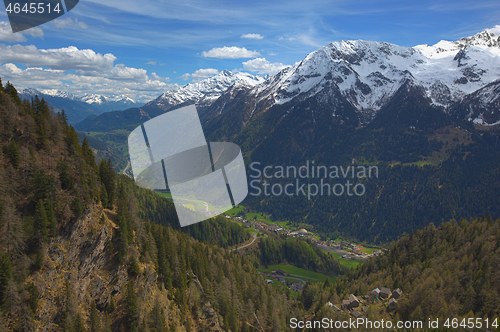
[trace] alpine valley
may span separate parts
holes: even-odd
[[[239,72],[223,71],[213,77],[167,92],[143,106],[105,112],[85,106],[102,100],[99,96],[86,99],[50,90],[18,92],[12,83],[0,84],[0,331],[104,332],[228,331],[294,331],[293,321],[303,323],[305,331],[324,331],[316,322],[345,322],[354,317],[395,324],[439,319],[439,328],[468,331],[471,323],[479,329],[498,330],[500,285],[500,38],[486,31],[458,41],[407,47],[372,41],[339,41],[322,47],[294,65],[266,78]],[[221,215],[181,229],[169,192],[156,192],[138,187],[128,174],[127,135],[137,126],[167,111],[195,103],[208,141],[232,141],[242,148],[251,185],[248,197],[228,216]],[[332,186],[348,182],[364,187],[363,195],[312,194],[311,186],[321,180]],[[339,176],[278,176],[273,170],[316,166],[340,170]],[[307,188],[304,195],[255,194],[254,187],[285,186],[298,180]],[[355,171],[367,167],[377,170],[374,176],[360,177]],[[73,127],[64,108],[71,107],[73,120],[91,113]],[[366,326],[338,330],[374,330]],[[346,257],[366,256],[364,263]],[[200,205],[185,203],[184,208],[195,209]]]
[[[254,161],[264,165],[299,167],[309,162],[319,166],[377,165],[379,176],[362,182],[367,191],[361,197],[322,195],[312,197],[279,195],[249,195],[243,203],[252,209],[267,213],[277,220],[289,220],[306,224],[328,237],[338,234],[377,243],[389,241],[404,233],[423,227],[431,222],[438,224],[453,217],[500,216],[499,139],[500,37],[484,30],[476,35],[453,42],[442,41],[432,46],[403,47],[383,42],[356,40],[331,43],[306,56],[303,60],[265,79],[247,74],[224,71],[213,77],[166,93],[142,107],[88,117],[74,128],[93,137],[114,137],[114,142],[124,147],[128,132],[149,119],[180,106],[193,104],[197,106],[208,141],[231,141],[241,146],[248,165]],[[291,179],[272,179],[283,184]]]

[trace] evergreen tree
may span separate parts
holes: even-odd
[[[99,164],[99,173],[101,182],[106,190],[107,195],[107,208],[112,209],[115,197],[115,185],[116,177],[111,160],[109,158],[108,161],[101,160]]]
[[[126,321],[129,331],[133,332],[137,331],[139,319],[139,313],[138,298],[134,288],[134,285],[132,281],[129,281],[127,285],[126,295],[125,299]]]
[[[61,124],[65,127],[68,125],[68,119],[66,113],[63,108],[63,110],[57,113],[57,118]]]
[[[3,300],[6,294],[6,291],[10,280],[12,279],[13,275],[13,270],[12,263],[7,253],[2,253],[4,254],[0,254],[0,304],[3,303]]]
[[[75,213],[75,215],[77,218],[81,218],[83,214],[83,208],[80,197],[77,195],[76,195],[73,201],[72,206]]]
[[[13,138],[9,143],[6,148],[6,155],[9,159],[11,163],[14,168],[18,168],[19,165],[21,160],[20,148],[19,146]]]
[[[71,175],[70,174],[69,166],[67,162],[61,157],[61,158],[56,168],[59,174],[59,178],[61,185],[62,189],[73,189],[74,185],[74,181]]]
[[[93,332],[100,332],[101,330],[101,326],[99,317],[95,302],[96,301],[91,301],[90,318],[90,331]]]
[[[34,223],[34,227],[36,234],[37,237],[43,241],[47,240],[49,222],[48,221],[45,207],[42,200],[40,199],[39,199],[35,209]]]
[[[21,105],[22,103],[21,99],[19,98],[18,93],[14,86],[8,81],[6,85],[5,86],[4,90],[13,100],[16,104]]]
[[[103,208],[107,208],[108,204],[108,200],[107,191],[104,185],[102,185],[101,188],[101,193],[100,197]]]
[[[47,218],[48,224],[48,231],[49,237],[55,237],[57,232],[57,224],[52,203],[49,199],[46,205]]]
[[[95,161],[95,157],[93,152],[89,145],[87,138],[86,137],[83,139],[82,146],[82,152],[84,159],[88,165],[94,169],[98,168],[97,167],[97,165]]]

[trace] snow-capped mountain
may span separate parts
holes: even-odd
[[[185,85],[175,90],[165,92],[156,99],[143,106],[146,108],[150,107],[159,108],[165,111],[174,106],[189,103],[194,103],[200,107],[208,106],[216,100],[229,88],[233,86],[243,86],[249,88],[265,81],[263,77],[242,72],[232,72],[228,70],[224,70],[216,75],[199,81],[198,82]]]
[[[105,97],[101,95],[91,94],[85,94],[79,99],[82,101],[87,103],[91,105],[93,104],[100,105],[105,104],[107,101]]]
[[[466,99],[467,95],[475,92],[500,78],[500,38],[492,33],[484,31],[474,36],[465,38],[455,42],[441,41],[432,46],[420,45],[413,47],[403,47],[388,43],[362,40],[333,42],[311,53],[298,63],[285,69],[252,88],[246,95],[247,101],[256,105],[253,111],[264,111],[274,105],[282,105],[293,101],[297,102],[311,97],[326,98],[334,91],[338,91],[357,111],[361,124],[371,121],[380,109],[387,104],[402,85],[410,79],[414,85],[423,87],[427,96],[435,106],[443,107],[445,111],[449,111],[451,106]],[[490,124],[499,120],[495,117],[487,117],[491,120],[475,121],[475,123]],[[477,119],[472,116],[469,121]]]
[[[18,91],[22,98],[30,99],[37,95],[41,98],[43,98],[57,110],[65,109],[70,123],[75,123],[84,119],[91,114],[97,114],[117,110],[123,110],[132,107],[138,106],[142,104],[125,95],[119,95],[105,98],[105,96],[94,94],[86,94],[82,96],[77,96],[71,93],[54,89],[41,89],[39,90],[31,88]]]

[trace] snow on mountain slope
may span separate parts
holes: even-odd
[[[195,83],[185,85],[175,90],[165,92],[156,99],[145,105],[145,107],[149,106],[156,107],[166,110],[173,106],[189,102],[193,102],[200,106],[206,106],[210,104],[218,98],[230,87],[236,84],[245,86],[252,87],[264,81],[263,77],[241,72],[234,73],[227,70],[225,70],[214,76]]]
[[[258,102],[266,101],[266,105],[284,104],[298,97],[305,98],[316,95],[333,82],[339,89],[342,95],[362,114],[362,118],[371,119],[375,113],[389,101],[394,92],[398,90],[405,81],[411,80],[417,85],[422,85],[434,104],[448,108],[469,94],[500,78],[500,37],[490,32],[484,31],[474,36],[465,38],[455,42],[441,41],[434,46],[422,45],[411,47],[403,47],[388,43],[362,40],[333,42],[307,55],[305,59],[291,67],[286,68],[253,88],[252,93]]]
[[[94,104],[101,105],[107,102],[106,98],[105,97],[101,95],[91,94],[86,94],[80,98],[80,100],[89,104]]]

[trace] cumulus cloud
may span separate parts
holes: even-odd
[[[154,73],[140,81],[132,80],[122,79],[127,71],[125,66],[122,71],[114,76],[108,74],[101,76],[87,76],[69,73],[63,70],[46,69],[38,67],[30,67],[22,69],[12,63],[7,63],[0,66],[0,76],[4,81],[9,80],[19,89],[31,87],[39,89],[57,89],[63,91],[69,91],[75,94],[82,95],[86,93],[93,94],[100,94],[106,96],[126,95],[133,99],[141,101],[147,101],[155,98],[163,92],[177,88],[178,84],[167,84],[168,78],[162,78]],[[117,66],[119,71],[121,67]]]
[[[230,47],[214,48],[208,51],[203,51],[202,54],[203,57],[226,59],[251,58],[260,56],[260,53],[256,51],[250,51],[243,47],[242,48],[234,46]]]
[[[495,27],[488,29],[485,30],[487,31],[494,34],[498,36],[500,36],[500,25],[496,25]]]
[[[8,46],[6,45],[0,45],[0,63],[12,62],[13,63],[21,63],[29,67],[44,66],[53,69],[58,69],[65,70],[76,69],[88,71],[107,71],[113,69],[113,64],[116,58],[113,54],[101,54],[89,49],[81,50],[73,46],[57,49],[39,49],[32,45],[27,46],[19,45]]]
[[[208,68],[206,69],[199,69],[194,72],[191,76],[193,77],[200,78],[205,78],[218,74],[219,71],[216,69],[212,68]]]
[[[128,67],[123,64],[114,64],[116,57],[111,54],[102,55],[91,50],[80,50],[75,47],[56,49],[38,49],[34,46],[28,46],[16,45],[12,46],[0,45],[0,76],[5,81],[9,80],[18,88],[56,89],[64,91],[70,91],[75,94],[94,93],[106,96],[125,95],[137,100],[144,101],[153,99],[165,91],[177,88],[177,84],[167,84],[169,78],[160,76],[156,73],[148,74],[145,69]]]
[[[11,42],[23,42],[27,41],[26,37],[22,33],[18,32],[19,33],[13,33],[9,23],[5,21],[0,21],[0,41]],[[33,37],[43,38],[44,34],[41,28],[36,27],[24,31],[25,34],[29,34]]]
[[[202,79],[207,78],[214,75],[216,75],[220,72],[216,69],[212,68],[207,68],[205,69],[200,69],[196,70],[193,74],[187,73],[183,74],[183,75],[179,77],[184,80],[188,80],[189,78],[193,78],[193,82],[198,81]]]
[[[272,63],[268,61],[264,58],[257,58],[244,62],[243,63],[243,67],[244,69],[249,71],[258,72],[258,74],[269,74],[271,75],[276,73],[287,66],[281,63]]]
[[[168,77],[161,77],[154,72],[152,74],[151,72],[150,78],[153,80],[169,82],[170,80],[170,78]]]
[[[78,21],[78,17],[73,20],[72,18],[67,18],[65,19],[57,19],[51,22],[56,28],[60,29],[67,28],[71,28],[75,29],[76,28],[83,29],[87,29],[88,25],[82,21]]]
[[[264,38],[265,37],[259,34],[251,33],[249,34],[243,34],[241,37],[241,38],[246,39],[251,39],[260,40]]]

